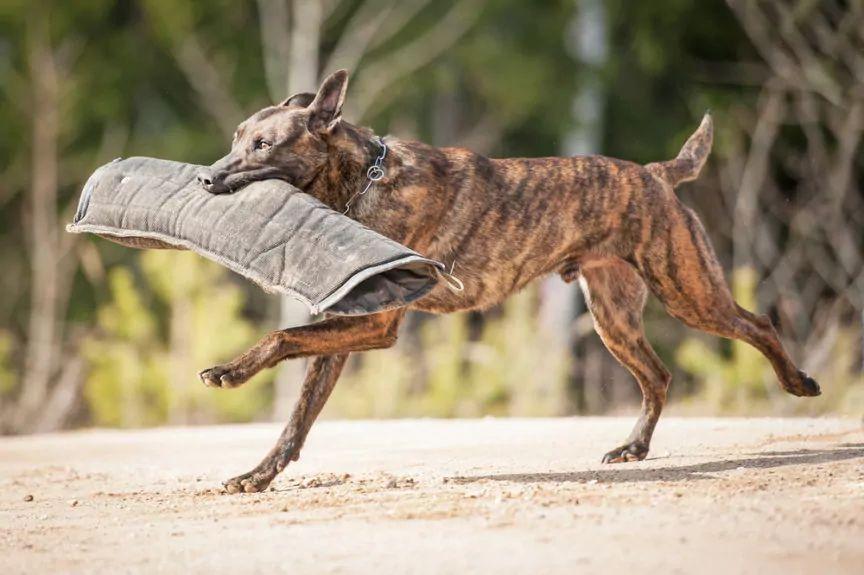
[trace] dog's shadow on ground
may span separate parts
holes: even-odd
[[[756,454],[752,457],[717,461],[681,466],[656,467],[652,468],[612,467],[607,469],[570,472],[502,474],[475,476],[459,476],[448,478],[452,483],[470,483],[487,480],[527,483],[564,483],[568,482],[585,483],[589,482],[612,483],[698,480],[711,479],[711,474],[741,469],[767,469],[795,465],[810,465],[856,459],[864,459],[864,443],[845,443],[830,448],[820,449],[802,449],[791,451],[772,451]]]

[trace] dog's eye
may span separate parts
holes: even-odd
[[[256,139],[253,144],[253,150],[267,150],[271,148],[271,144],[263,139]]]

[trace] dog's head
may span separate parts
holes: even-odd
[[[232,192],[254,181],[269,179],[281,179],[301,189],[305,189],[326,164],[328,152],[327,140],[339,126],[349,75],[344,69],[334,73],[324,80],[317,94],[307,93],[295,94],[278,105],[261,110],[240,124],[235,133],[230,152],[198,175],[198,180],[207,191],[215,194]]]

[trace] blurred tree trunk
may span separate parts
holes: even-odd
[[[565,156],[598,153],[601,147],[603,109],[604,104],[600,78],[595,74],[607,62],[607,41],[605,8],[602,0],[581,0],[574,12],[566,43],[572,56],[585,68],[579,90],[573,99],[571,113],[576,125],[565,138],[561,152]],[[587,388],[599,389],[602,384],[602,369],[596,369],[599,360],[595,348],[602,345],[596,338],[577,338],[574,324],[577,318],[586,311],[576,283],[567,284],[557,274],[541,282],[539,319],[543,332],[549,333],[556,351],[570,356],[567,378],[570,398],[577,412],[584,412],[588,406]],[[587,361],[591,357],[597,361]]]
[[[28,41],[28,56],[33,92],[30,209],[29,244],[31,252],[31,299],[25,368],[20,408],[30,418],[47,396],[50,380],[56,361],[57,339],[57,320],[56,316],[57,288],[56,266],[58,257],[57,242],[57,142],[59,125],[57,70],[49,42],[47,24],[44,19],[40,18],[31,23]]]
[[[48,431],[62,426],[75,404],[82,378],[82,363],[77,357],[64,357],[64,323],[66,292],[74,266],[62,259],[75,257],[61,236],[62,222],[58,214],[58,145],[59,140],[62,72],[51,44],[47,15],[37,11],[29,18],[27,33],[27,57],[32,93],[31,184],[29,198],[28,246],[30,254],[30,306],[22,385],[12,427],[17,431]]]
[[[270,30],[261,35],[265,38],[265,60],[272,63],[267,67],[268,85],[271,89],[271,98],[275,104],[297,92],[317,90],[320,60],[319,52],[321,28],[324,20],[320,0],[292,0],[289,13],[287,0],[260,0],[262,31]],[[299,392],[298,384],[302,380],[306,361],[295,360],[283,362],[279,365],[276,379],[272,418],[278,420],[284,420],[290,415],[293,404]],[[293,298],[284,295],[280,299],[279,330],[309,322],[310,317],[306,305]],[[276,21],[280,24],[278,29],[267,23]],[[280,69],[274,62],[282,61],[284,68]],[[288,58],[283,52],[288,46]]]

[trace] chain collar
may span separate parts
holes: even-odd
[[[385,177],[386,173],[383,167],[383,163],[386,157],[388,147],[382,138],[376,138],[376,142],[380,149],[379,154],[367,170],[366,175],[366,182],[364,188],[351,196],[346,205],[343,215],[347,214],[352,204],[357,197],[367,193],[374,183]]]
[[[376,142],[380,149],[379,154],[367,170],[366,175],[366,180],[364,188],[351,196],[346,205],[343,215],[347,214],[352,204],[357,197],[366,194],[375,182],[377,182],[385,177],[386,173],[383,167],[383,163],[387,155],[388,147],[382,138],[376,138]],[[434,269],[439,279],[443,279],[447,288],[454,292],[461,292],[465,289],[463,282],[453,274],[456,265],[455,258],[449,272],[435,265]]]

